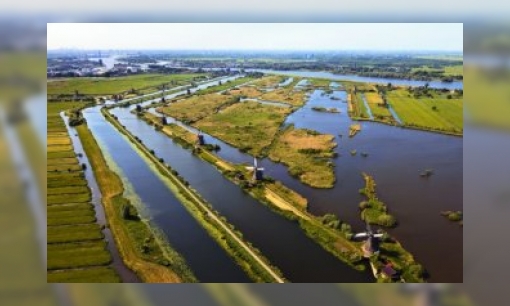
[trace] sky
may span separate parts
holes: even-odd
[[[463,25],[459,23],[354,23],[350,24],[332,23],[187,23],[49,23],[47,27],[47,49],[129,49],[222,50],[362,50],[385,51],[417,51],[426,50],[449,51],[463,51]]]

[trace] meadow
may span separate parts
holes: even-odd
[[[54,80],[47,83],[47,91],[48,95],[68,94],[74,94],[77,90],[79,94],[96,95],[105,95],[118,94],[129,91],[132,89],[141,90],[146,94],[148,89],[155,89],[159,86],[166,85],[173,87],[188,84],[193,80],[200,79],[208,74],[141,74],[122,77],[113,77],[109,78],[103,77],[90,77],[70,78],[63,80]]]
[[[91,203],[91,193],[84,175],[84,171],[75,153],[65,125],[59,114],[62,111],[83,107],[88,104],[75,102],[59,102],[57,103],[49,103],[47,107],[48,111],[47,117],[48,123],[47,142],[48,146],[47,167],[47,255],[48,282],[67,280],[74,282],[100,281],[119,282],[119,278],[114,270],[108,267],[112,259],[106,248],[106,244],[100,225],[96,223],[95,209]],[[101,274],[96,272],[101,268]]]
[[[415,98],[405,89],[392,90],[387,92],[387,99],[399,117],[407,127],[460,135],[463,133],[463,100],[455,97],[448,99],[446,95],[440,95],[434,92],[432,98],[428,97],[423,97]]]
[[[364,95],[370,109],[373,115],[376,120],[385,122],[390,123],[394,123],[395,121],[391,113],[388,108],[383,105],[383,101],[379,93],[371,92],[365,92]]]
[[[226,108],[221,111],[203,119],[195,123],[194,126],[238,148],[243,152],[247,152],[255,156],[263,156],[263,150],[269,146],[277,133],[280,126],[290,112],[290,108],[267,105],[252,101],[247,101],[242,103],[237,103]]]
[[[298,91],[294,90],[295,85],[302,79],[295,77],[290,85],[285,87],[277,88],[274,90],[264,93],[260,98],[263,100],[274,101],[292,105],[293,106],[302,106],[306,101],[306,91]]]
[[[225,95],[213,93],[200,95],[194,95],[190,97],[167,105],[159,108],[156,110],[162,113],[175,118],[186,123],[192,123],[218,112],[221,108],[230,103],[237,101],[237,97],[233,97],[229,95]]]
[[[291,175],[297,177],[301,181],[306,184],[316,188],[332,188],[335,181],[334,169],[331,160],[333,156],[333,150],[336,145],[333,135],[326,135],[313,131],[302,129],[296,129],[292,126],[288,126],[276,139],[269,152],[269,158],[274,161],[283,163],[287,165]]]

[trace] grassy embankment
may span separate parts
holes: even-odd
[[[295,107],[299,107],[305,104],[306,100],[306,92],[303,90],[294,90],[295,86],[298,82],[302,80],[302,78],[294,77],[292,83],[285,87],[277,88],[275,90],[264,93],[260,98],[263,100],[274,101],[283,103],[291,105]]]
[[[250,181],[251,175],[244,164],[236,165],[222,159],[213,153],[205,149],[194,152],[198,157],[215,166],[227,178],[238,185],[246,192],[256,199],[276,212],[291,220],[298,222],[303,231],[313,240],[320,244],[323,248],[354,268],[362,271],[366,268],[361,262],[362,258],[360,244],[349,240],[352,235],[350,226],[338,220],[331,220],[331,218],[316,217],[307,212],[307,200],[297,193],[279,182],[268,178],[254,185]],[[164,133],[186,148],[192,148],[196,138],[194,134],[175,124],[171,124],[162,127],[160,131]],[[160,119],[150,113],[144,113],[144,119],[153,124],[160,124]]]
[[[136,273],[146,283],[168,283],[195,282],[196,278],[181,256],[160,240],[147,223],[140,218],[135,208],[124,196],[124,187],[122,181],[116,173],[110,169],[99,147],[92,134],[85,124],[76,128],[91,164],[102,195],[102,200],[110,228],[120,253],[126,265]]]
[[[311,130],[301,129],[296,129],[292,126],[289,126],[279,135],[269,151],[269,159],[286,164],[289,168],[289,173],[293,176],[298,177],[301,182],[316,188],[332,188],[335,182],[334,165],[330,159],[335,156],[333,150],[336,146],[333,135],[325,135]]]
[[[392,227],[396,225],[397,221],[395,217],[388,213],[387,205],[378,199],[375,188],[376,184],[373,178],[365,173],[363,173],[363,177],[365,181],[365,187],[362,189],[360,189],[360,193],[364,195],[368,199],[360,203],[361,217],[364,221],[371,224],[375,224],[387,227]]]
[[[400,272],[403,279],[407,282],[423,282],[424,270],[422,266],[416,262],[414,258],[399,242],[386,234],[380,244],[380,254],[370,259],[378,269],[382,268],[386,262],[391,262],[396,270]],[[389,214],[386,205],[381,201],[377,197],[375,189],[376,185],[373,177],[363,173],[365,184],[365,188],[361,189],[360,193],[366,196],[367,200],[360,203],[361,219],[368,223],[388,227],[393,227],[397,225],[397,221],[395,217]],[[389,279],[380,278],[378,281],[388,282]]]
[[[454,135],[463,135],[463,100],[454,96],[448,100],[448,94],[440,94],[436,92],[431,93],[432,97],[415,97],[405,89],[400,88],[387,92],[387,99],[403,123],[405,127],[417,129],[437,132]]]
[[[367,109],[363,101],[360,93],[355,93],[354,91],[350,90],[347,94],[348,112],[350,116],[353,120],[370,120],[370,117]]]
[[[242,234],[238,231],[223,217],[216,211],[190,187],[188,182],[178,175],[179,174],[161,159],[156,157],[155,154],[143,145],[143,141],[135,137],[128,131],[104,108],[102,111],[106,118],[130,140],[157,168],[160,173],[168,179],[169,186],[193,217],[206,229],[209,234],[241,267],[247,274],[251,278],[256,282],[284,282],[285,280],[281,273],[276,267],[272,266],[268,259],[263,256],[258,249],[242,238]],[[194,143],[195,136],[190,133],[182,138],[176,138],[180,143],[190,145]],[[161,131],[165,133],[172,133],[167,127],[163,127]],[[152,114],[146,113],[144,114],[150,118],[155,118]],[[160,124],[160,119],[155,119],[154,124]]]
[[[194,95],[204,95],[212,93],[218,93],[218,92],[226,90],[235,86],[239,86],[252,81],[257,80],[256,78],[252,77],[242,77],[234,80],[222,81],[218,81],[218,85],[199,90],[194,93]]]
[[[91,193],[82,168],[75,153],[65,125],[59,114],[63,110],[86,107],[87,103],[66,102],[48,103],[47,128],[47,143],[48,147],[47,160],[47,263],[48,274],[47,278],[48,282],[119,282],[120,280],[116,272],[109,266],[111,262],[111,256],[106,248],[106,242],[100,227],[96,220],[94,208],[90,202],[91,198]]]
[[[289,108],[262,104],[252,101],[234,104],[222,110],[222,112],[216,113],[195,123],[194,126],[238,148],[243,152],[247,152],[255,156],[263,156],[263,150],[271,144],[285,118],[291,111]]]

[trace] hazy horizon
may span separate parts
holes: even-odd
[[[93,50],[160,51],[203,51],[226,52],[232,51],[279,52],[313,51],[336,52],[437,52],[463,53],[463,24],[421,24],[415,23],[393,24],[370,24],[314,23],[310,24],[300,23],[284,24],[257,23],[253,24],[246,23],[234,24],[216,23],[208,24],[204,23],[134,24],[116,23],[112,24],[92,23],[53,24],[49,23],[47,27],[47,51],[58,51],[63,49],[88,51]]]

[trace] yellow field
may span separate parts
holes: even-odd
[[[332,149],[336,146],[333,135],[329,135],[317,134],[307,130],[299,129],[297,130],[291,127],[282,133],[271,148],[269,155],[270,159],[288,165],[290,174],[297,177],[304,183],[317,188],[332,188],[335,180],[333,165],[328,159],[332,156]]]

